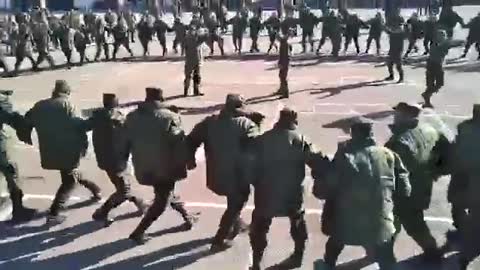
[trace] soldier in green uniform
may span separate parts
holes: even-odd
[[[18,180],[18,169],[16,164],[12,159],[11,155],[12,147],[12,140],[11,136],[7,134],[4,125],[8,125],[17,130],[21,125],[23,120],[20,114],[14,111],[10,98],[12,91],[4,91],[0,91],[0,168],[0,172],[6,180],[10,198],[12,205],[12,217],[11,222],[14,223],[26,222],[33,218],[37,211],[24,206],[22,199],[24,195],[17,182]]]
[[[405,201],[410,195],[411,189],[408,172],[399,156],[392,151],[377,144],[373,136],[371,120],[365,119],[358,119],[351,127],[351,139],[345,142],[339,143],[338,148],[332,163],[332,173],[326,180],[326,198],[333,198],[333,208],[331,220],[321,220],[325,222],[334,222],[325,249],[324,261],[331,269],[335,269],[337,259],[345,245],[361,246],[366,249],[367,254],[374,254],[374,259],[379,265],[381,270],[392,270],[396,262],[393,248],[394,244],[394,236],[396,231],[394,223],[394,205],[399,201]]]
[[[394,75],[393,66],[395,65],[397,70],[399,74],[399,78],[398,83],[403,82],[404,78],[404,72],[402,66],[402,55],[404,47],[404,41],[406,37],[406,34],[404,30],[401,25],[394,25],[390,28],[386,28],[386,31],[389,35],[389,41],[390,47],[388,55],[387,64],[389,75],[385,80],[390,81],[394,80]]]
[[[114,46],[112,59],[114,60],[116,59],[116,55],[120,46],[122,46],[129,52],[132,58],[134,55],[130,47],[128,35],[126,22],[124,21],[123,17],[119,17],[117,24],[112,28],[114,39]]]
[[[300,13],[299,23],[302,30],[302,52],[305,53],[306,51],[306,45],[307,39],[309,43],[311,48],[311,52],[314,52],[314,43],[313,38],[314,34],[313,34],[315,26],[320,22],[320,19],[315,16],[311,11],[308,7]]]
[[[74,45],[77,52],[79,53],[80,57],[80,66],[81,64],[82,66],[85,61],[90,62],[90,59],[86,56],[86,52],[87,44],[89,43],[87,29],[85,25],[82,25],[80,30],[75,30],[73,38]]]
[[[317,152],[311,142],[297,130],[298,121],[296,112],[285,107],[280,113],[279,119],[273,128],[257,138],[255,144],[256,162],[253,183],[255,191],[254,196],[255,208],[252,214],[252,220],[250,234],[250,240],[253,256],[252,270],[260,269],[262,257],[267,244],[267,234],[274,217],[289,217],[291,226],[290,233],[295,245],[293,254],[279,265],[286,267],[301,268],[306,242],[308,236],[305,217],[304,198],[305,165],[312,167],[316,155],[323,155]]]
[[[250,193],[250,183],[249,179],[245,179],[245,174],[241,172],[244,167],[244,156],[247,152],[248,147],[252,141],[258,134],[258,126],[243,113],[244,100],[240,95],[232,94],[228,94],[226,100],[225,105],[219,114],[209,116],[196,125],[188,136],[187,139],[190,151],[189,169],[196,168],[195,153],[198,147],[203,144],[205,149],[207,172],[207,187],[217,195],[227,197],[227,208],[221,219],[218,230],[212,242],[211,249],[215,251],[224,249],[231,245],[230,240],[233,240],[239,233],[245,229],[244,224],[240,217],[240,213],[246,204]]]
[[[439,26],[446,31],[447,38],[449,39],[453,38],[453,30],[457,24],[459,24],[463,26],[465,26],[464,21],[458,14],[458,13],[454,11],[452,6],[448,5],[441,9],[442,10],[440,14],[439,21]]]
[[[133,202],[138,209],[140,214],[143,215],[147,207],[142,199],[131,194],[131,187],[130,182],[126,175],[126,172],[128,159],[121,155],[115,145],[119,142],[126,136],[125,125],[125,116],[118,108],[118,100],[115,94],[103,94],[103,101],[104,107],[95,111],[92,116],[87,121],[87,130],[92,130],[92,139],[98,167],[106,173],[115,187],[115,191],[100,208],[96,210],[92,216],[94,220],[104,222],[107,227],[114,221],[108,217],[109,212],[126,201]]]
[[[385,26],[385,23],[380,12],[378,12],[375,16],[375,17],[367,21],[366,24],[369,25],[369,35],[367,39],[367,42],[366,49],[365,53],[368,54],[372,41],[375,40],[377,52],[377,56],[378,55],[380,54],[381,46],[381,36]]]
[[[116,25],[118,22],[118,15],[110,9],[109,8],[104,16],[104,20],[106,24],[106,32],[109,34],[107,35],[112,35],[113,31],[113,29]]]
[[[467,28],[469,28],[469,32],[465,46],[464,52],[461,57],[461,58],[465,58],[467,54],[470,49],[471,45],[475,44],[478,54],[479,52],[478,59],[479,61],[480,59],[480,12],[476,17],[472,18],[470,22],[464,26]]]
[[[109,46],[107,42],[105,34],[106,32],[106,24],[103,18],[101,17],[96,18],[94,35],[95,39],[96,49],[95,61],[98,61],[103,49],[105,56],[105,60],[109,60],[110,56],[109,51]]]
[[[360,52],[360,47],[358,42],[358,38],[360,34],[360,29],[363,28],[368,28],[368,27],[365,22],[360,19],[357,14],[352,13],[352,14],[347,15],[345,19],[346,23],[345,34],[345,39],[344,52],[346,53],[351,42],[353,41],[355,45],[357,54],[361,53]]]
[[[17,75],[19,71],[21,65],[25,58],[29,59],[32,65],[33,70],[37,70],[37,64],[33,57],[32,50],[31,37],[31,33],[29,27],[24,23],[19,23],[19,29],[17,39],[18,37],[15,53],[16,61],[14,67],[14,74]]]
[[[439,166],[442,160],[446,160],[447,151],[450,143],[444,135],[433,127],[426,123],[422,123],[418,118],[421,112],[420,106],[401,102],[395,107],[394,122],[390,127],[392,134],[391,138],[387,142],[385,146],[399,155],[410,174],[410,178],[412,186],[412,195],[409,200],[399,202],[395,207],[396,213],[407,234],[412,237],[415,242],[424,250],[423,259],[428,262],[439,262],[443,255],[427,225],[424,216],[424,211],[429,208],[432,194],[433,183],[438,180],[442,170]]]
[[[227,24],[232,24],[232,37],[235,50],[239,54],[241,54],[242,48],[243,39],[243,35],[248,25],[248,19],[244,16],[238,11],[234,17],[227,21]]]
[[[87,43],[91,43],[93,41],[94,37],[96,20],[97,20],[97,16],[96,16],[91,9],[84,14],[84,21],[87,31],[87,35],[86,35],[89,42]]]
[[[479,197],[480,187],[477,178],[479,174],[478,157],[477,150],[479,149],[478,137],[480,134],[479,118],[480,114],[480,104],[475,104],[473,118],[462,123],[458,128],[458,134],[456,144],[456,152],[455,159],[456,163],[455,169],[461,172],[463,178],[462,183],[465,187],[456,195],[463,198],[462,203],[464,203],[463,207],[468,210],[468,215],[462,215],[461,233],[463,237],[463,245],[459,256],[460,270],[467,270],[469,264],[475,260],[480,254],[480,242],[478,230],[480,223],[480,202]]]
[[[423,55],[428,55],[430,51],[430,47],[432,46],[436,39],[436,34],[438,30],[438,21],[436,16],[435,15],[431,15],[424,23],[424,30],[423,28],[424,36],[424,43],[423,41],[425,51]]]
[[[60,223],[64,221],[66,217],[58,214],[63,209],[65,204],[74,188],[77,182],[88,189],[92,194],[94,200],[97,201],[101,200],[100,189],[95,183],[83,178],[81,173],[78,169],[81,158],[85,156],[88,145],[88,139],[84,127],[84,120],[77,115],[75,107],[69,100],[70,88],[65,80],[57,80],[51,98],[45,99],[38,102],[25,114],[25,128],[22,134],[19,138],[26,143],[32,145],[31,132],[34,127],[36,131],[39,140],[41,164],[43,169],[60,171],[62,183],[57,192],[47,217],[47,224]]]
[[[202,59],[201,44],[208,40],[208,34],[206,29],[198,29],[193,26],[189,26],[191,27],[188,32],[186,36],[184,41],[185,53],[185,60],[184,73],[185,77],[184,82],[184,97],[188,96],[191,81],[193,80],[193,91],[195,96],[202,96],[203,94],[200,90],[201,77],[200,70]]]
[[[166,34],[167,32],[171,32],[174,30],[168,26],[162,19],[161,17],[157,17],[157,19],[156,19],[153,27],[155,32],[157,36],[157,38],[162,48],[162,55],[165,56],[168,52],[167,46],[166,43]]]
[[[317,54],[320,53],[321,48],[325,43],[327,38],[329,38],[332,44],[332,55],[336,57],[340,51],[340,47],[342,31],[341,21],[340,17],[336,15],[334,11],[330,11],[328,15],[320,18],[322,23],[323,23],[322,28],[322,36],[319,45],[317,49]]]
[[[176,55],[178,52],[178,46],[180,45],[181,50],[181,54],[183,57],[185,50],[185,39],[187,31],[187,26],[181,22],[180,18],[175,18],[172,28],[175,34],[175,38],[174,38],[172,47]]]
[[[48,25],[44,22],[33,22],[32,25],[32,34],[36,49],[37,49],[38,55],[37,62],[36,60],[37,68],[45,59],[49,64],[52,69],[55,65],[53,57],[49,54],[49,42]]]
[[[476,154],[468,154],[471,153],[477,153],[475,149],[479,148],[476,137],[479,133],[480,129],[480,106],[476,103],[473,107],[473,114],[472,118],[461,122],[457,127],[457,135],[455,139],[455,143],[453,148],[452,169],[452,173],[447,195],[447,199],[451,204],[451,210],[454,227],[461,233],[465,233],[465,223],[468,217],[468,189],[469,177],[475,177],[478,170],[476,163],[478,159]]]
[[[156,25],[149,25],[149,23],[146,19],[142,18],[142,19],[138,24],[137,26],[138,30],[138,34],[143,50],[143,54],[144,56],[149,55],[149,43],[152,41],[154,32],[155,31],[154,26]],[[164,42],[163,50],[165,55],[166,50],[165,46],[167,45]],[[162,38],[161,34],[158,38],[160,42],[161,44],[162,42]],[[164,36],[162,37],[165,37],[165,33]]]
[[[406,25],[407,28],[408,26],[408,38],[409,44],[404,56],[405,58],[408,57],[409,53],[413,50],[418,53],[418,48],[416,44],[418,40],[422,38],[423,34],[424,24],[424,22],[419,19],[417,13],[413,13],[411,17],[407,20]]]
[[[445,58],[448,53],[450,48],[462,46],[466,43],[462,40],[455,40],[447,39],[447,33],[443,30],[439,30],[436,35],[437,39],[432,46],[429,57],[427,61],[426,74],[426,89],[422,96],[425,102],[423,106],[432,108],[433,106],[431,103],[431,96],[439,91],[444,84],[444,76],[443,65]]]
[[[128,34],[130,41],[130,42],[134,43],[135,42],[135,38],[136,24],[137,26],[135,14],[131,11],[130,10],[124,13],[124,17],[127,23],[128,30]]]
[[[155,198],[143,218],[134,231],[130,234],[129,238],[138,244],[142,244],[149,240],[144,234],[154,221],[158,219],[169,203],[173,209],[181,214],[184,221],[183,230],[191,230],[198,217],[188,213],[183,204],[174,193],[176,183],[187,177],[186,165],[187,157],[184,133],[181,122],[180,115],[163,103],[163,90],[156,88],[147,88],[145,102],[139,105],[137,109],[128,114],[125,123],[126,134],[124,142],[119,144],[121,151],[126,159],[131,155],[137,181],[142,185],[151,186],[155,194]]]
[[[281,96],[281,98],[288,98],[289,96],[288,79],[288,75],[290,59],[290,46],[288,42],[289,36],[288,34],[285,35],[281,34],[278,38],[280,43],[279,56],[278,61],[279,75],[280,85],[279,90],[275,93]]]
[[[69,27],[66,23],[62,23],[60,27],[60,45],[61,49],[65,56],[67,61],[67,68],[70,68],[72,64],[71,62],[71,58],[74,45],[74,39],[73,41],[74,35],[74,30]]]
[[[269,54],[273,47],[277,51],[278,51],[278,47],[276,43],[278,32],[279,34],[280,28],[280,20],[276,12],[273,12],[269,18],[265,21],[264,25],[266,26],[268,33],[270,43],[269,45],[269,49],[267,50],[267,54]]]
[[[206,18],[205,19],[205,26],[208,30],[209,35],[208,38],[208,42],[207,42],[210,49],[210,55],[214,55],[214,45],[215,41],[217,43],[220,50],[221,55],[223,56],[224,54],[224,40],[222,36],[220,34],[220,24],[218,20],[216,18],[215,14],[212,12],[210,16]]]
[[[254,16],[249,19],[249,26],[250,30],[249,32],[251,40],[251,44],[250,53],[259,52],[260,52],[258,45],[259,32],[262,30],[263,26],[261,19],[260,14],[254,12]]]

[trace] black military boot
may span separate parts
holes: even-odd
[[[96,221],[101,222],[104,224],[104,227],[109,227],[114,221],[114,220],[108,217],[108,209],[104,209],[106,208],[103,206],[102,207],[98,209],[93,213],[92,218],[92,219]]]
[[[279,265],[281,269],[292,269],[301,267],[302,265],[304,254],[305,247],[305,243],[296,243],[294,252],[286,259],[279,264]]]
[[[198,83],[194,83],[193,89],[194,91],[194,96],[204,96],[204,93],[200,92],[199,85]]]
[[[59,214],[57,215],[48,215],[46,219],[46,225],[49,226],[53,226],[61,224],[65,221],[67,217],[65,215],[61,215]]]
[[[424,99],[424,103],[422,107],[425,108],[433,108],[433,106],[431,102],[431,94],[430,94],[426,92],[425,92],[421,94]]]
[[[24,206],[23,205],[22,198],[23,200],[23,194],[19,194],[17,195],[11,195],[12,207],[12,219],[9,221],[13,224],[19,224],[17,223],[27,222],[33,219],[37,212],[37,210],[35,209],[28,208]]]
[[[100,189],[98,185],[97,185],[93,182],[89,180],[80,178],[78,181],[80,185],[84,186],[84,187],[90,191],[92,195],[91,200],[98,202],[102,199]]]
[[[254,251],[252,255],[252,263],[250,267],[249,266],[249,270],[260,270],[261,268],[261,262],[263,258],[263,251]]]
[[[187,97],[188,96],[189,88],[189,84],[188,83],[184,83],[184,97]]]
[[[384,79],[384,81],[393,81],[394,80],[394,76],[395,75],[391,74],[389,76]]]

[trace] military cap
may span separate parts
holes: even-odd
[[[352,119],[351,126],[352,128],[357,127],[372,127],[373,123],[374,122],[370,119],[365,117],[360,116]]]
[[[111,93],[104,93],[103,96],[103,101],[104,107],[109,108],[117,107],[118,105],[118,99],[115,94]]]
[[[403,113],[412,117],[418,117],[420,114],[422,110],[422,108],[417,104],[404,102],[400,102],[394,107],[392,108],[397,112]]]
[[[147,87],[146,90],[146,100],[157,100],[162,101],[164,100],[163,95],[163,90],[159,88],[153,87]]]
[[[56,80],[55,85],[53,92],[58,93],[70,94],[71,90],[70,86],[68,84],[65,80]]]
[[[238,108],[243,106],[245,102],[245,101],[242,95],[230,93],[231,94],[227,94],[225,104],[226,107],[233,108]]]
[[[297,121],[298,114],[293,109],[286,107],[280,111],[279,122],[293,122]]]

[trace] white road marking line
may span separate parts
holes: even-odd
[[[204,208],[223,209],[227,209],[227,204],[216,203],[202,202],[185,202],[185,206],[192,208]],[[55,196],[54,195],[36,194],[27,194],[23,197],[26,199],[36,199],[53,200]],[[452,219],[445,217],[425,217],[425,220],[433,222],[446,223],[453,223]],[[306,215],[321,215],[323,210],[319,209],[314,209],[310,208],[305,210]],[[244,209],[251,211],[254,209],[254,205],[247,205]],[[73,200],[78,201],[83,199],[79,197],[74,196],[69,199]]]

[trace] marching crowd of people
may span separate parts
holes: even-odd
[[[88,148],[87,132],[92,132],[93,146],[99,168],[106,173],[117,190],[92,214],[93,219],[109,226],[114,222],[109,216],[109,211],[126,201],[134,203],[143,218],[128,238],[140,245],[149,240],[145,232],[169,205],[182,216],[185,230],[190,230],[198,220],[198,214],[187,211],[181,199],[175,193],[176,183],[188,177],[188,172],[196,168],[195,151],[203,144],[206,157],[206,187],[217,195],[227,197],[227,206],[211,244],[212,251],[218,252],[230,247],[237,234],[249,231],[253,259],[251,269],[261,269],[263,255],[268,243],[267,236],[273,217],[289,217],[291,224],[290,233],[295,245],[292,255],[283,262],[284,266],[301,267],[308,237],[303,201],[306,166],[310,167],[314,181],[313,196],[325,201],[322,215],[322,232],[328,237],[324,260],[333,270],[344,245],[360,246],[385,270],[393,269],[396,262],[393,246],[402,227],[424,251],[423,257],[426,263],[440,264],[447,249],[439,246],[426,223],[423,212],[429,208],[434,183],[442,176],[451,175],[448,198],[451,203],[454,225],[461,240],[459,262],[461,270],[465,270],[480,253],[480,203],[477,194],[480,189],[477,182],[480,127],[480,105],[474,105],[472,118],[459,124],[457,137],[451,142],[441,130],[421,120],[424,110],[420,105],[401,102],[393,108],[395,112],[391,128],[392,136],[384,146],[377,144],[370,120],[359,117],[351,126],[351,139],[340,143],[333,159],[327,157],[304,136],[298,128],[297,112],[284,107],[273,129],[262,131],[263,114],[249,109],[240,94],[228,94],[222,111],[202,119],[187,135],[182,127],[180,109],[165,104],[162,89],[147,87],[145,101],[125,116],[119,109],[119,101],[114,94],[103,94],[103,108],[95,110],[90,118],[84,119],[77,115],[69,97],[71,89],[66,81],[58,80],[50,98],[38,101],[24,116],[15,111],[9,100],[10,92],[1,92],[0,123],[14,128],[20,141],[33,145],[31,134],[34,128],[37,132],[42,169],[60,171],[62,181],[46,219],[49,225],[61,223],[67,218],[61,212],[77,182],[88,189],[96,202],[101,199],[100,188],[92,181],[85,179],[78,167]],[[307,41],[314,52],[313,36],[316,25],[322,21],[322,37],[316,52],[321,50],[327,38],[332,42],[332,55],[338,56],[343,33],[345,37],[344,50],[354,41],[357,53],[361,51],[358,40],[360,28],[369,28],[366,53],[374,39],[380,53],[382,31],[390,35],[390,44],[387,63],[389,73],[387,80],[394,80],[393,69],[395,65],[403,82],[402,58],[417,50],[416,42],[423,37],[427,62],[427,89],[422,95],[425,99],[424,107],[431,107],[430,97],[443,86],[443,61],[451,47],[462,46],[465,42],[451,39],[456,23],[471,29],[464,52],[474,43],[479,50],[480,34],[480,14],[467,24],[451,9],[443,9],[439,19],[433,16],[422,22],[415,14],[406,21],[398,14],[384,22],[381,13],[367,21],[345,11],[328,13],[320,18],[304,7],[298,19],[288,16],[282,20],[274,14],[263,22],[258,12],[249,18],[247,13],[239,12],[224,23],[233,25],[232,36],[236,52],[242,53],[243,34],[249,26],[252,43],[251,52],[260,52],[257,42],[259,33],[266,26],[270,40],[269,53],[274,47],[279,49],[280,96],[288,97],[288,69],[292,47],[288,41],[299,24],[302,29],[302,49],[307,52]],[[108,36],[113,35],[114,40],[113,60],[122,45],[133,55],[129,45],[138,36],[147,56],[149,43],[155,33],[165,56],[167,52],[165,33],[174,32],[173,50],[185,55],[185,74],[184,89],[187,96],[192,79],[194,95],[200,95],[200,45],[207,43],[213,55],[215,41],[224,55],[222,31],[226,28],[212,14],[195,14],[188,26],[176,17],[173,27],[146,12],[137,24],[134,14],[128,12],[118,15],[110,10],[103,18],[87,12],[81,24],[73,11],[59,20],[44,10],[35,10],[31,16],[19,14],[12,19],[14,42],[10,44],[17,59],[15,73],[24,58],[29,58],[35,70],[44,60],[55,65],[49,53],[50,44],[61,47],[69,65],[74,46],[81,56],[81,62],[86,61],[85,48],[91,42],[95,42],[97,49],[95,60],[104,52],[106,60],[110,58]],[[17,166],[9,155],[7,138],[0,136],[0,170],[5,175],[13,206],[12,223],[26,222],[34,218],[36,210],[23,206],[23,193],[17,184]],[[132,193],[126,172],[127,164],[131,157],[137,182],[153,188],[155,196],[151,205]],[[248,200],[253,186],[255,207],[249,227],[239,216]],[[38,59],[32,58],[32,44],[38,52]],[[410,42],[404,54],[404,39]]]
[[[181,199],[175,193],[176,183],[186,178],[189,172],[197,167],[195,151],[203,144],[206,158],[206,187],[217,195],[227,197],[227,206],[211,244],[211,252],[219,252],[231,246],[234,239],[238,234],[249,231],[253,260],[252,269],[261,269],[262,258],[267,245],[267,235],[273,217],[288,217],[292,223],[290,233],[295,245],[294,253],[281,264],[290,267],[301,267],[308,237],[304,207],[304,185],[306,166],[310,167],[314,183],[312,191],[315,197],[325,201],[321,220],[322,231],[328,238],[324,260],[326,264],[334,269],[338,257],[345,245],[361,246],[365,248],[369,257],[378,262],[382,270],[392,269],[396,263],[393,247],[402,227],[424,251],[424,263],[439,264],[455,239],[461,239],[460,269],[465,270],[479,253],[480,204],[477,194],[480,189],[476,180],[478,172],[478,138],[480,130],[480,105],[475,105],[472,118],[459,124],[457,136],[453,142],[437,126],[422,120],[423,109],[419,105],[400,102],[394,109],[394,120],[390,127],[392,135],[384,146],[376,143],[371,121],[360,116],[351,124],[351,139],[340,143],[333,159],[327,157],[304,136],[298,128],[297,112],[284,107],[273,129],[262,131],[263,114],[249,109],[240,94],[228,94],[222,111],[202,119],[187,135],[182,126],[179,108],[164,103],[163,91],[158,88],[147,88],[145,101],[125,116],[120,110],[119,102],[115,94],[103,94],[103,108],[96,109],[87,120],[77,115],[69,97],[71,89],[66,81],[57,80],[50,98],[38,101],[24,116],[15,111],[9,101],[10,92],[2,92],[1,123],[13,127],[19,140],[27,144],[33,144],[31,134],[33,129],[37,131],[42,169],[60,171],[61,183],[47,217],[47,225],[61,224],[66,218],[61,212],[77,182],[90,191],[95,202],[101,199],[100,188],[92,181],[85,179],[78,167],[88,148],[87,132],[92,132],[93,148],[99,168],[106,172],[116,190],[91,217],[109,227],[114,222],[109,216],[109,211],[126,201],[134,202],[143,218],[128,238],[141,245],[150,239],[144,233],[169,205],[180,214],[184,221],[183,229],[190,230],[198,220],[200,214],[187,211]],[[446,246],[440,247],[425,221],[424,212],[429,208],[434,183],[442,176],[452,175],[447,198],[452,205],[452,216],[457,230],[448,233]],[[25,207],[22,202],[23,193],[17,184],[17,166],[10,156],[7,137],[1,137],[1,171],[5,176],[13,205],[12,223],[27,222],[35,217],[36,210]],[[138,183],[152,187],[155,195],[150,206],[143,199],[133,195],[126,169],[130,156]],[[249,227],[239,216],[248,200],[253,186],[255,207]]]

